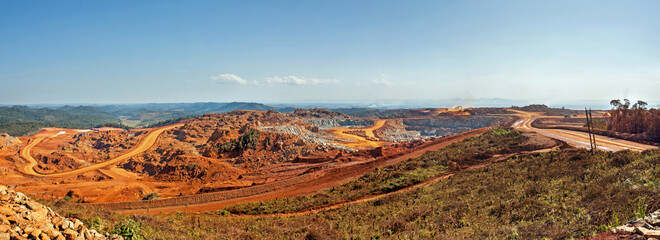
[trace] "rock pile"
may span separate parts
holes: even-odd
[[[629,222],[626,225],[620,226],[612,230],[618,237],[620,239],[646,239],[650,240],[655,239],[660,239],[660,210],[654,212],[647,215],[646,217],[633,220]]]
[[[21,193],[0,185],[0,240],[6,240],[39,239],[43,240],[58,239],[56,240],[91,239],[95,240],[104,239],[123,239],[122,237],[115,235],[106,236],[85,227],[81,221],[77,219],[68,219],[61,216],[48,207],[30,199],[22,193]]]
[[[21,142],[18,138],[14,137],[11,136],[5,133],[1,133],[3,134],[0,134],[0,149],[19,143],[21,143]]]

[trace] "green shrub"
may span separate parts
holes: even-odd
[[[122,236],[124,239],[129,240],[140,240],[145,239],[140,234],[141,229],[139,225],[133,219],[129,219],[123,221],[116,225],[112,233],[115,234]]]
[[[96,216],[97,217],[93,217],[83,220],[83,221],[87,227],[98,230],[102,229],[104,226],[104,222],[100,217]]]
[[[605,232],[613,229],[621,225],[621,223],[616,213],[612,213],[612,221],[608,224],[601,225],[598,227],[598,231],[601,232]]]
[[[645,196],[642,196],[637,198],[637,203],[635,207],[634,216],[637,218],[641,218],[645,217],[647,213],[646,208],[648,206],[646,202],[647,200]]]
[[[259,131],[251,129],[237,139],[224,143],[218,145],[213,149],[217,148],[219,152],[223,152],[242,151],[249,149],[254,149],[258,146],[260,135]]]
[[[158,193],[154,192],[149,194],[148,194],[143,197],[142,200],[152,200],[159,199],[160,197],[160,195]]]
[[[510,134],[514,134],[517,135],[521,133],[508,128],[503,128],[501,127],[491,131],[490,133],[497,136],[505,136]]]

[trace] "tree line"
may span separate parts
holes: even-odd
[[[636,134],[646,133],[658,140],[660,140],[660,110],[653,108],[647,108],[648,104],[647,102],[639,100],[635,103],[631,104],[630,100],[626,99],[621,100],[615,99],[610,102],[613,107],[609,112],[609,116],[606,120],[608,130],[627,133]]]
[[[110,125],[119,124],[119,119],[107,113],[101,112],[89,112],[89,109],[77,108],[56,109],[42,108],[30,108],[26,106],[13,106],[11,107],[0,107],[0,133],[7,133],[13,136],[17,136],[28,135],[36,132],[45,127],[76,128],[82,129],[91,128],[100,125]]]

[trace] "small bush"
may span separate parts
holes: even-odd
[[[259,131],[251,129],[237,139],[224,143],[218,145],[213,149],[217,149],[221,152],[243,151],[249,149],[254,149],[258,146],[260,135]]]
[[[123,221],[116,225],[112,233],[115,234],[122,236],[124,239],[129,240],[140,240],[145,239],[140,234],[141,229],[139,225],[133,220],[132,219],[128,219],[128,220]]]
[[[160,195],[158,193],[154,192],[155,193],[151,193],[146,195],[141,199],[144,200],[152,200],[159,199],[160,197]]]
[[[98,216],[96,217],[92,217],[83,221],[87,227],[98,230],[102,229],[104,225],[104,221],[99,217]]]
[[[647,213],[646,208],[648,206],[646,202],[647,202],[647,200],[645,196],[643,196],[637,198],[637,205],[636,203],[634,214],[636,218],[641,218],[645,217]]]
[[[503,128],[501,127],[491,131],[490,133],[497,136],[505,136],[511,134],[519,134],[519,132],[518,131],[514,131],[510,129],[506,128]]]

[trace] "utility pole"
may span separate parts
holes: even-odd
[[[587,108],[585,108],[585,115],[587,119],[587,126],[590,143],[590,150],[592,153],[597,150],[595,134],[594,136],[593,132],[593,121],[591,111],[591,109],[587,110]]]
[[[590,107],[589,111],[589,115],[591,131],[592,136],[593,140],[593,146],[596,152],[598,150],[597,147],[595,134],[593,132],[594,127],[593,126],[593,120],[592,111]]]
[[[589,117],[589,113],[586,107],[585,109],[585,115],[587,122],[587,127],[589,139],[590,146],[590,150],[592,153],[594,148],[593,145],[592,137],[591,133]]]

